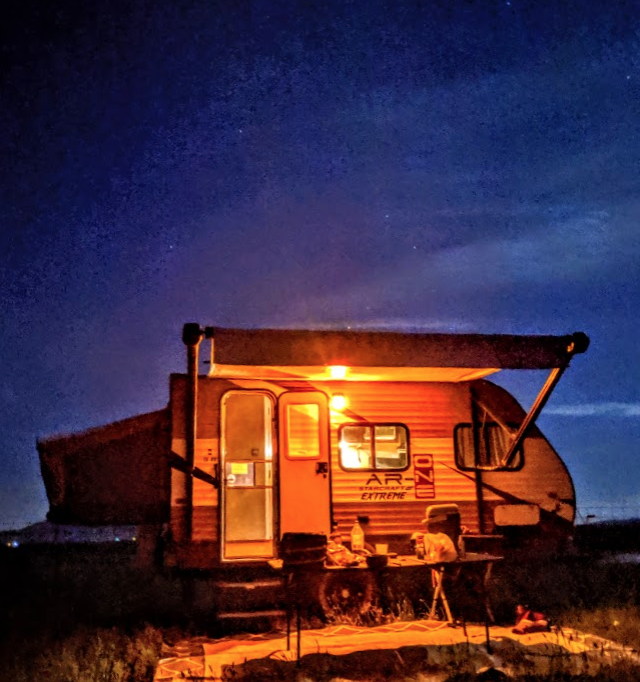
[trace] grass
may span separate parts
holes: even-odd
[[[54,682],[150,682],[163,645],[196,634],[220,634],[206,617],[196,620],[184,613],[180,584],[169,577],[134,570],[130,548],[120,546],[46,550],[27,549],[0,551],[0,595],[3,616],[0,620],[0,681],[23,682],[39,680]],[[544,612],[560,627],[580,629],[640,650],[640,565],[602,562],[589,558],[514,559],[497,565],[491,590],[495,615],[501,623],[513,623],[515,604],[524,603]],[[339,679],[426,682],[448,680],[461,682],[477,678],[462,659],[454,669],[436,671],[418,647],[416,651],[369,652],[322,660],[316,657],[306,657],[300,666],[272,661],[253,662],[229,674],[246,682],[288,680],[322,682]],[[384,610],[377,604],[369,620],[408,619],[425,612],[425,600],[415,598],[416,586],[408,577],[389,598],[395,600]],[[597,679],[606,682],[623,682],[640,679],[636,666],[604,667]],[[465,605],[464,594],[473,594],[473,586],[462,583],[451,586],[452,603],[470,608],[468,619],[473,621],[474,596]],[[521,678],[533,682],[540,680],[579,680],[587,678],[571,677],[561,666],[549,676]]]
[[[32,638],[23,638],[6,641],[2,653],[1,679],[14,682],[31,682],[35,680],[47,680],[53,682],[134,682],[151,681],[158,661],[162,643],[162,631],[149,625],[131,632],[118,628],[96,628],[81,626],[74,633],[58,638],[53,634]]]
[[[162,641],[172,634],[176,623],[182,636],[190,631],[190,624],[180,619],[181,592],[178,585],[167,578],[137,571],[132,568],[131,551],[121,546],[93,546],[70,549],[23,547],[17,550],[0,548],[0,598],[2,605],[0,624],[0,681],[23,682],[39,680],[54,682],[139,682],[151,680],[161,652]]]

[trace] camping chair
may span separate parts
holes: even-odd
[[[455,548],[458,549],[461,532],[461,522],[459,509],[457,504],[441,504],[437,505],[432,505],[427,507],[424,522],[429,534],[443,533],[449,536],[453,542]]]
[[[455,549],[456,557],[449,560],[458,559],[458,550],[461,531],[460,513],[457,504],[428,505],[423,522],[426,526],[425,545],[428,541],[428,536],[442,533],[448,536],[451,540]],[[445,568],[444,563],[440,563],[436,568],[432,569],[432,573],[434,588],[432,603],[428,619],[435,619],[438,602],[441,602],[448,621],[452,623],[453,619],[443,584]]]
[[[284,533],[280,545],[280,557],[283,562],[282,568],[284,573],[287,620],[287,650],[290,650],[291,621],[293,609],[295,606],[297,639],[297,659],[300,660],[301,638],[301,606],[313,603],[318,587],[320,574],[324,566],[327,547],[327,540],[326,535],[318,533]]]

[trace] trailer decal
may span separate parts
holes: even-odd
[[[427,454],[416,454],[414,457],[414,477],[415,495],[416,499],[431,499],[435,498],[435,480],[433,460],[433,455]]]
[[[406,499],[406,494],[412,490],[412,486],[406,483],[414,480],[410,477],[403,476],[402,473],[386,473],[372,472],[364,485],[359,488],[361,495],[360,499],[364,501],[394,501]]]

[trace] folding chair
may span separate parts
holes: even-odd
[[[451,556],[450,561],[454,561],[458,556],[459,539],[461,534],[461,526],[459,509],[456,504],[443,504],[427,506],[424,522],[427,531],[424,543],[428,542],[428,536],[442,533],[448,536],[451,540],[455,549],[455,557]],[[435,619],[436,611],[439,601],[441,603],[448,621],[454,622],[444,588],[443,582],[445,570],[445,562],[441,562],[436,568],[432,569],[432,573],[434,590],[429,619]]]

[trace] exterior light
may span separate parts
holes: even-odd
[[[331,409],[338,411],[342,411],[347,407],[348,403],[347,398],[343,395],[345,394],[338,393],[331,395],[330,405]]]
[[[332,379],[344,379],[346,376],[348,367],[344,366],[337,365],[335,366],[329,366],[329,374]]]

